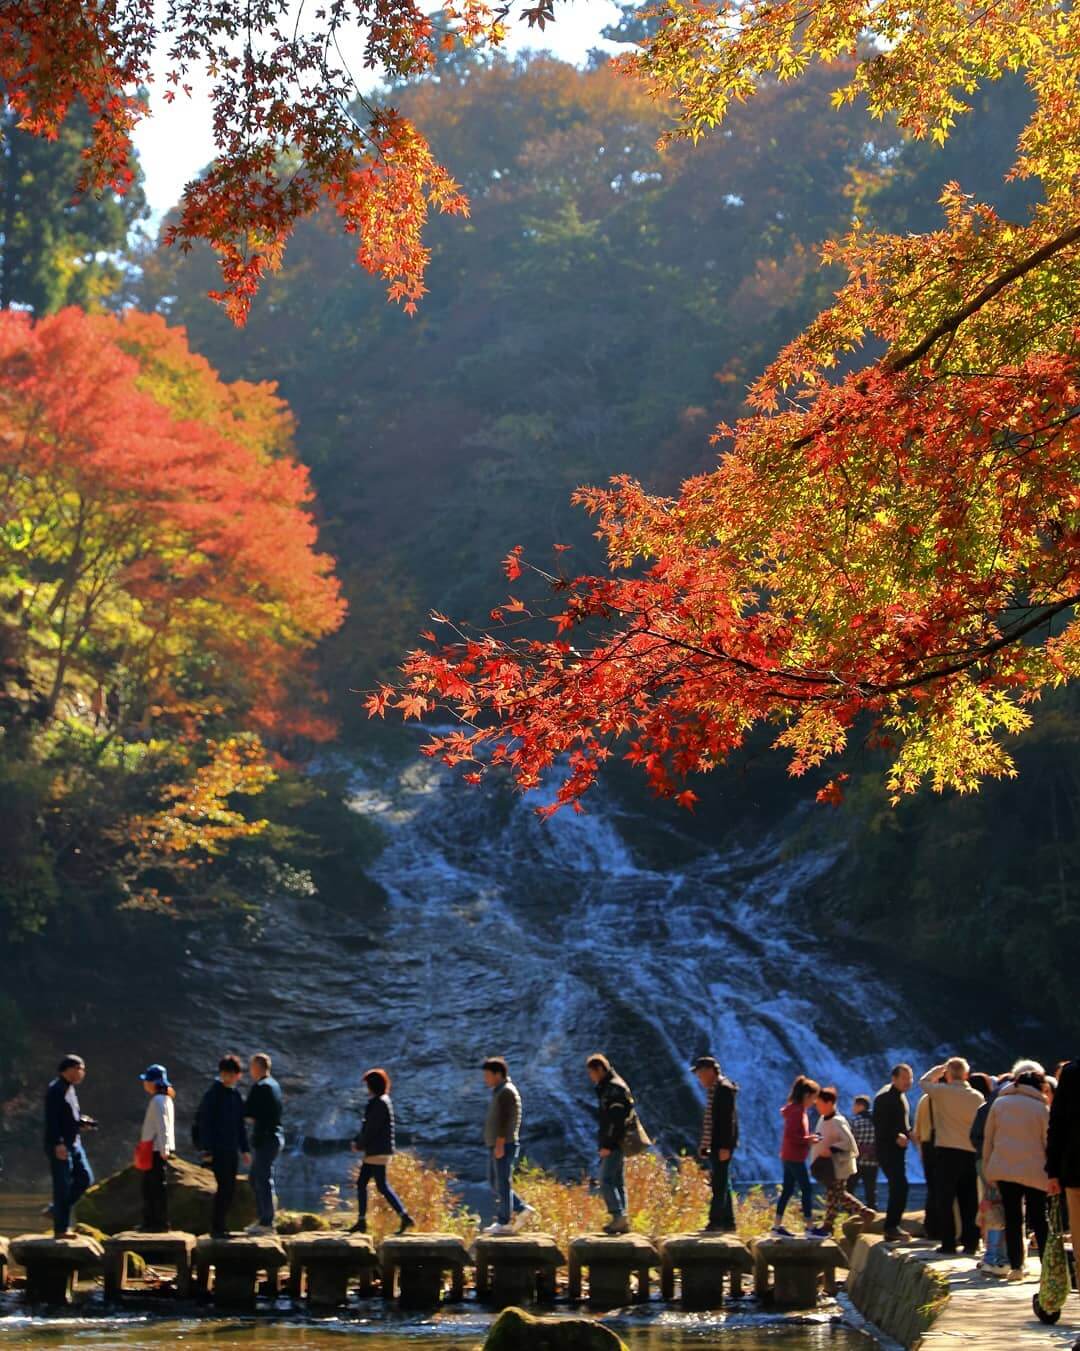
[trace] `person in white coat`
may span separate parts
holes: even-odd
[[[1050,1111],[1044,1093],[1047,1077],[1037,1062],[1022,1062],[1014,1068],[1013,1082],[1002,1090],[993,1103],[986,1118],[983,1152],[983,1173],[1000,1191],[1005,1219],[1005,1234],[1010,1280],[1021,1281],[1025,1273],[1025,1220],[1035,1236],[1041,1258],[1047,1238],[1046,1196],[1049,1184],[1046,1168],[1048,1127]]]
[[[175,1091],[169,1082],[166,1068],[160,1064],[152,1064],[140,1076],[149,1099],[144,1116],[140,1141],[152,1145],[152,1155],[149,1168],[143,1171],[143,1232],[165,1233],[169,1228],[165,1162],[175,1151]]]
[[[807,1232],[810,1237],[832,1237],[838,1213],[857,1215],[865,1221],[873,1221],[876,1213],[866,1207],[848,1191],[848,1181],[857,1171],[858,1146],[846,1118],[837,1111],[838,1094],[835,1087],[822,1088],[817,1099],[820,1117],[817,1127],[818,1138],[811,1149],[811,1171],[814,1178],[826,1187],[826,1207],[822,1225]]]

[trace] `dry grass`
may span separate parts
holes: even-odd
[[[700,1230],[706,1223],[710,1198],[709,1174],[696,1159],[686,1156],[667,1162],[651,1152],[627,1160],[626,1173],[630,1228],[651,1238]],[[525,1160],[515,1172],[515,1190],[538,1214],[526,1227],[552,1235],[563,1247],[576,1235],[597,1232],[608,1219],[604,1204],[585,1176],[574,1182],[564,1181]],[[456,1177],[448,1171],[425,1163],[409,1152],[395,1154],[388,1171],[390,1183],[416,1222],[417,1231],[454,1233],[471,1243],[479,1228],[479,1218],[460,1204]],[[737,1232],[745,1241],[767,1233],[773,1223],[774,1203],[758,1186],[736,1200]],[[369,1194],[368,1231],[377,1243],[397,1229],[397,1217],[372,1186]],[[335,1213],[333,1224],[354,1221],[355,1203]],[[352,1203],[359,1164],[353,1166],[347,1193]]]

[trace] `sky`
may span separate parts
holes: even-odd
[[[150,98],[151,114],[137,127],[134,140],[140,158],[154,225],[177,202],[186,183],[210,161],[213,155],[210,106],[204,82],[195,81],[191,97],[180,95],[171,105],[163,100],[165,61],[161,62]],[[505,51],[512,53],[527,49],[547,49],[562,59],[580,64],[593,47],[609,45],[600,38],[600,29],[619,18],[619,7],[611,0],[570,0],[558,6],[556,22],[541,32],[518,21],[511,28]]]

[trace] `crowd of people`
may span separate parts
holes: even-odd
[[[917,1150],[926,1181],[925,1231],[944,1254],[982,1254],[980,1268],[992,1275],[1022,1280],[1030,1232],[1041,1255],[1047,1238],[1047,1197],[1062,1196],[1065,1228],[1080,1233],[1080,1060],[1062,1062],[1052,1076],[1036,1061],[1022,1060],[1000,1076],[977,1073],[958,1055],[928,1070],[918,1081],[922,1094],[913,1117],[908,1096],[916,1081],[911,1065],[898,1064],[877,1094],[855,1096],[850,1120],[840,1112],[838,1091],[799,1074],[780,1113],[780,1158],[784,1174],[776,1205],[774,1235],[797,1238],[784,1222],[789,1203],[798,1191],[806,1237],[830,1237],[841,1213],[875,1221],[879,1174],[887,1184],[884,1237],[894,1244],[911,1239],[902,1224],[908,1197],[907,1160]],[[274,1168],[283,1143],[283,1096],[268,1054],[259,1051],[249,1060],[250,1089],[241,1094],[242,1063],[234,1054],[221,1057],[217,1076],[201,1098],[192,1127],[192,1142],[216,1179],[210,1233],[223,1236],[240,1166],[248,1168],[258,1216],[249,1233],[272,1233],[275,1220]],[[625,1159],[652,1147],[629,1086],[603,1054],[589,1055],[584,1068],[597,1096],[597,1187],[609,1213],[606,1234],[629,1231]],[[52,1168],[54,1232],[70,1233],[72,1207],[93,1180],[81,1136],[96,1124],[81,1111],[77,1091],[87,1072],[81,1056],[66,1055],[45,1095],[45,1149]],[[487,1232],[513,1233],[535,1213],[513,1188],[522,1135],[523,1101],[504,1057],[484,1059],[481,1069],[489,1097],[481,1132],[496,1215]],[[738,1087],[707,1054],[690,1065],[706,1096],[697,1151],[712,1180],[707,1232],[732,1232],[737,1228],[730,1166],[739,1143]],[[365,1232],[371,1184],[398,1215],[401,1234],[415,1223],[389,1182],[387,1169],[396,1148],[390,1073],[375,1067],[362,1076],[368,1099],[353,1147],[359,1155],[357,1232]],[[176,1148],[174,1091],[165,1066],[153,1063],[139,1076],[148,1099],[134,1161],[143,1176],[144,1228],[155,1233],[169,1228],[166,1161]],[[815,1220],[815,1185],[823,1190],[822,1215]]]

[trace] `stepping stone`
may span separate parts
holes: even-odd
[[[478,1298],[499,1308],[553,1302],[556,1294],[556,1272],[567,1260],[552,1236],[535,1233],[524,1235],[480,1235],[473,1245],[476,1269],[476,1292]]]
[[[568,1297],[572,1303],[581,1299],[583,1269],[589,1272],[589,1304],[591,1308],[603,1310],[621,1307],[631,1302],[631,1277],[636,1276],[635,1302],[645,1302],[649,1299],[650,1269],[660,1265],[660,1257],[654,1244],[642,1234],[631,1233],[617,1236],[591,1235],[574,1238],[570,1243],[569,1256]]]
[[[209,1288],[211,1269],[213,1273],[213,1299],[217,1306],[253,1310],[256,1300],[258,1275],[265,1273],[272,1292],[277,1292],[280,1271],[289,1260],[280,1239],[271,1235],[261,1236],[231,1235],[227,1238],[202,1237],[198,1240],[195,1251],[195,1271],[196,1289],[199,1294],[205,1294]]]
[[[748,1245],[735,1235],[715,1233],[666,1236],[660,1243],[661,1265],[661,1293],[666,1302],[675,1299],[675,1272],[681,1272],[681,1301],[685,1310],[704,1311],[720,1308],[723,1302],[723,1292],[726,1279],[732,1299],[743,1294],[743,1277],[752,1272],[754,1263]]]
[[[836,1293],[836,1267],[847,1266],[847,1260],[839,1245],[833,1239],[762,1238],[754,1241],[752,1248],[754,1264],[754,1289],[759,1297],[770,1298],[776,1308],[813,1308],[816,1304],[820,1284],[830,1296]],[[773,1274],[770,1285],[770,1268]]]
[[[25,1235],[10,1241],[10,1257],[27,1271],[26,1294],[28,1303],[65,1306],[70,1305],[79,1271],[99,1267],[103,1257],[103,1249],[97,1241],[86,1236],[56,1237],[37,1235]]]
[[[464,1297],[464,1268],[472,1262],[469,1252],[460,1236],[445,1234],[407,1234],[385,1238],[380,1247],[383,1299],[391,1300],[397,1297],[400,1308],[431,1310],[442,1302],[445,1273],[450,1275],[450,1299],[459,1303]]]
[[[372,1275],[379,1261],[372,1241],[368,1235],[340,1233],[316,1233],[297,1236],[288,1243],[290,1268],[289,1291],[294,1300],[300,1300],[306,1292],[309,1305],[327,1309],[347,1304],[350,1282],[357,1277],[361,1295],[369,1295],[372,1290]]]
[[[104,1240],[104,1275],[106,1299],[119,1301],[125,1289],[128,1276],[128,1256],[134,1254],[150,1264],[174,1267],[176,1271],[176,1293],[178,1298],[186,1298],[191,1294],[192,1263],[197,1240],[193,1234],[173,1231],[156,1234],[137,1231],[126,1231]]]

